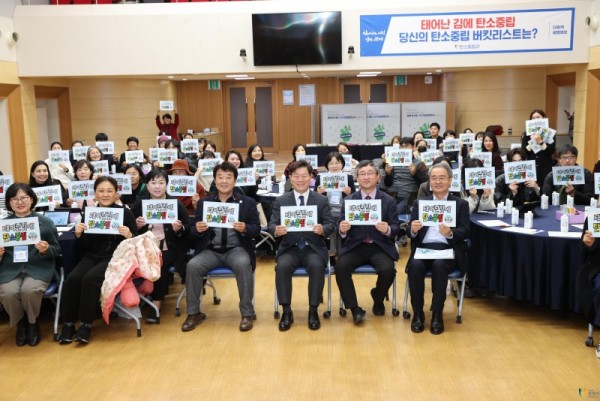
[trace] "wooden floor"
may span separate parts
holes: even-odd
[[[600,390],[600,360],[595,357],[594,349],[585,347],[586,326],[581,316],[571,315],[565,319],[555,312],[502,298],[465,300],[463,325],[455,324],[456,303],[452,296],[447,299],[445,312],[446,332],[435,337],[427,331],[417,335],[410,332],[410,320],[391,316],[389,302],[385,317],[372,316],[369,290],[374,284],[374,276],[356,277],[359,301],[368,312],[366,321],[359,327],[354,326],[350,317],[341,318],[337,312],[339,297],[334,281],[333,292],[334,312],[329,320],[322,319],[322,328],[314,333],[307,328],[307,288],[305,279],[295,279],[293,304],[295,323],[289,332],[279,333],[273,314],[274,263],[272,257],[260,261],[257,269],[256,308],[258,318],[252,331],[244,333],[238,331],[239,318],[237,289],[234,280],[220,280],[215,282],[223,303],[214,306],[207,296],[202,306],[209,318],[193,332],[184,333],[179,329],[186,316],[174,317],[175,297],[171,295],[164,304],[161,325],[143,325],[143,336],[137,339],[133,322],[115,318],[110,326],[95,321],[91,344],[61,346],[52,341],[50,317],[43,321],[43,341],[39,346],[18,348],[14,344],[14,331],[5,322],[0,327],[0,400],[78,399],[95,400],[293,400],[503,399],[518,400],[553,399],[559,400],[579,399],[578,389]],[[400,308],[404,289],[406,252],[404,248],[398,271]],[[173,295],[181,289],[181,283],[171,287]]]

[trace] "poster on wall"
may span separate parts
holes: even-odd
[[[401,111],[401,103],[372,103],[367,105],[367,143],[390,143],[393,136],[400,135],[400,128],[401,119],[400,115]]]
[[[493,10],[426,14],[360,15],[360,57],[443,55],[491,53],[505,53],[573,51],[575,8],[550,8],[546,9]]]
[[[436,122],[440,125],[440,133],[445,132],[446,114],[447,102],[403,102],[401,105],[401,115],[402,137],[412,137],[413,134],[418,131],[424,133],[429,132],[429,127],[431,123]]]
[[[332,105],[322,105],[321,110],[322,143],[335,144],[343,142],[354,144],[363,144],[367,142],[366,124],[367,116],[367,110],[364,104],[336,104]]]

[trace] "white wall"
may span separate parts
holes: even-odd
[[[562,86],[558,88],[557,111],[557,117],[558,115],[556,131],[560,134],[568,134],[569,121],[566,116],[564,109],[571,113],[574,111],[573,107],[575,91],[575,87],[571,86],[563,87]]]
[[[40,154],[42,159],[46,159],[48,156],[48,151],[52,142],[56,141],[60,141],[60,134],[58,110],[58,104],[56,99],[36,99],[36,109]],[[64,149],[69,148],[70,144],[63,144]]]
[[[274,67],[253,67],[251,13],[342,10],[343,50],[352,44],[357,52],[352,58],[345,54],[342,65],[322,66],[303,66],[301,71],[323,71],[342,72],[346,70],[407,70],[413,68],[433,68],[518,65],[539,65],[563,63],[585,63],[588,59],[589,33],[584,21],[590,11],[591,1],[558,1],[496,0],[490,3],[470,0],[422,0],[418,2],[397,2],[403,6],[390,7],[391,2],[380,0],[353,2],[341,0],[321,1],[300,1],[213,2],[199,3],[68,6],[17,6],[14,15],[15,26],[22,35],[18,45],[19,75],[31,77],[42,76],[105,76],[231,73],[286,72],[296,71],[294,66]],[[574,52],[553,52],[442,56],[396,57],[360,57],[360,16],[370,14],[393,14],[465,11],[557,8],[558,7],[575,7],[575,29]],[[249,54],[245,62],[239,55],[239,48],[245,48]]]
[[[0,61],[4,61],[17,62],[17,55],[16,46],[9,44],[6,40],[7,36],[14,31],[14,27],[13,20],[4,16],[0,16]]]

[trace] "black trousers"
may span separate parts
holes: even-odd
[[[78,319],[83,323],[91,323],[96,317],[98,313],[100,300],[101,287],[105,279],[105,272],[112,255],[100,256],[86,254],[65,280],[61,302],[61,315],[64,322],[75,323]]]
[[[353,271],[358,267],[365,265],[372,265],[377,273],[377,278],[374,295],[377,303],[382,302],[393,282],[396,273],[395,266],[395,261],[381,249],[378,245],[374,244],[363,243],[355,248],[339,257],[336,267],[335,272],[336,281],[343,301],[346,308],[351,309],[358,307],[357,297],[355,287],[352,278]]]
[[[174,266],[178,272],[185,271],[185,258],[175,252],[178,252],[170,249],[162,252],[163,263],[161,267],[161,271],[160,278],[153,283],[153,291],[151,295],[152,300],[162,301],[168,293],[168,288],[170,281],[170,275],[169,270],[171,266]],[[182,278],[184,278],[183,274]]]
[[[292,293],[292,277],[294,270],[298,267],[305,267],[309,276],[308,288],[309,306],[314,307],[318,306],[322,297],[324,285],[324,278],[326,267],[326,262],[308,246],[301,250],[295,246],[285,251],[283,254],[277,256],[275,269],[276,277],[276,286],[279,303],[282,305],[291,305]]]
[[[433,295],[431,309],[432,311],[442,313],[446,297],[446,290],[448,282],[448,274],[455,268],[455,261],[451,259],[423,260],[411,259],[407,265],[407,272],[410,290],[411,304],[415,314],[423,311],[424,304],[425,278],[427,271],[431,271],[431,282]],[[423,247],[434,249],[444,249],[438,244],[423,244]]]

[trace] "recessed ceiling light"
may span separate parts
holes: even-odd
[[[442,71],[441,69],[438,69],[434,72],[439,73],[443,72]]]
[[[175,76],[172,75],[168,76],[168,79],[174,79],[174,77]]]
[[[226,75],[227,78],[245,78],[249,76],[246,74],[233,74],[231,75]]]
[[[256,78],[252,77],[247,77],[249,76],[245,77],[233,78],[236,80],[253,80]]]
[[[427,75],[432,75],[432,73],[431,72],[427,72]]]
[[[379,75],[375,74],[371,74],[361,73],[356,76],[358,77],[376,77]]]
[[[381,74],[381,72],[371,71],[365,71],[363,72],[359,72],[359,75],[377,75]]]
[[[187,78],[182,78],[182,81],[187,81]]]

